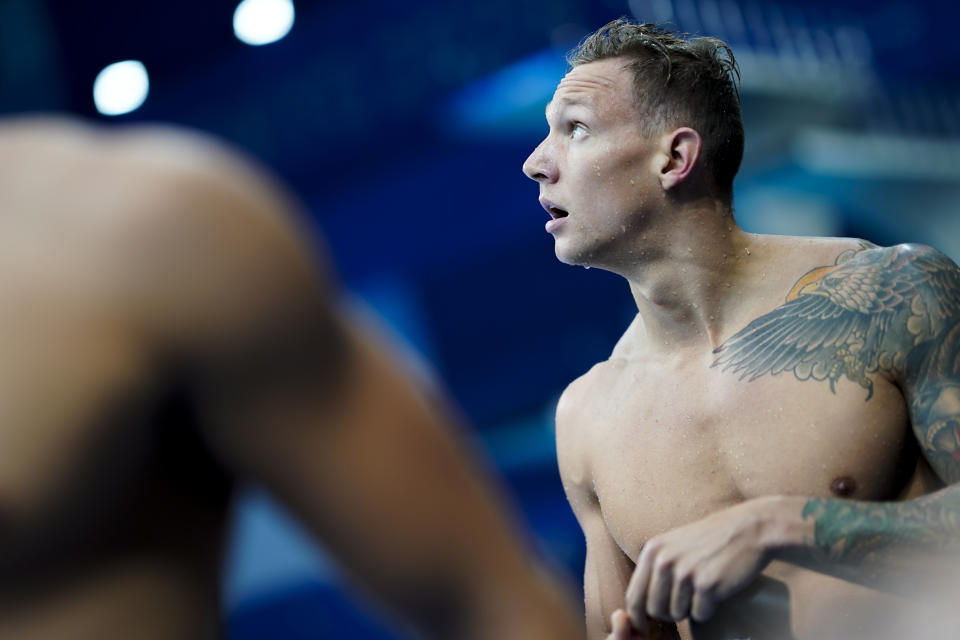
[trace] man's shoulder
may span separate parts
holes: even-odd
[[[870,313],[880,310],[892,311],[895,306],[911,301],[916,294],[935,297],[953,296],[960,287],[960,272],[952,259],[940,251],[927,245],[916,243],[905,243],[888,246],[881,246],[855,238],[799,238],[784,240],[793,248],[784,255],[792,255],[799,265],[806,265],[787,296],[789,302],[814,289],[844,309]]]
[[[64,250],[71,260],[58,256],[63,268],[79,269],[142,323],[211,328],[233,325],[246,318],[259,317],[273,309],[291,314],[302,306],[326,300],[326,283],[316,247],[301,227],[303,219],[295,199],[263,168],[230,145],[205,134],[169,125],[104,127],[67,119],[46,118],[4,122],[0,127],[0,146],[22,150],[24,167],[18,175],[34,182],[17,200],[32,218],[45,221],[41,227],[59,240],[47,244],[46,252]],[[0,184],[17,184],[11,176],[3,175]],[[11,161],[10,155],[0,155],[0,160]]]
[[[236,224],[243,226],[245,213],[258,209],[281,215],[295,205],[269,171],[240,149],[207,133],[170,124],[143,124],[108,126],[70,117],[41,116],[4,119],[0,124],[0,163],[33,177],[30,181],[35,191],[47,190],[60,192],[63,210],[70,216],[93,216],[100,210],[114,228],[134,227],[159,223],[185,225],[197,223],[227,207]]]
[[[876,245],[862,240],[858,240],[858,248],[839,258],[838,263],[850,261],[854,264],[858,262],[866,264],[876,264],[896,260],[905,265],[917,260],[923,261],[928,260],[951,261],[944,253],[930,246],[924,244],[908,242],[887,246]]]
[[[590,369],[567,385],[559,399],[556,412],[556,421],[558,433],[567,436],[581,431],[580,426],[588,422],[595,413],[591,407],[594,403],[606,401],[607,393],[627,364],[623,358],[613,357],[607,360],[596,363]]]
[[[893,265],[902,268],[933,263],[944,265],[953,264],[952,260],[942,252],[930,246],[920,243],[907,242],[888,246],[882,246],[862,239],[837,237],[823,238],[798,238],[794,245],[803,255],[823,255],[832,257],[834,265],[848,265],[852,267],[883,267]]]
[[[915,243],[904,243],[886,247],[872,246],[837,258],[834,278],[839,282],[848,282],[877,297],[875,302],[886,305],[887,310],[899,303],[911,302],[915,304],[944,297],[955,299],[960,293],[960,270],[952,259],[942,252],[927,245]],[[922,299],[914,301],[918,294]]]
[[[222,271],[223,278],[237,277],[256,263],[263,275],[281,277],[293,257],[295,262],[319,249],[308,242],[301,226],[306,219],[297,200],[265,167],[229,143],[199,131],[159,124],[99,129],[90,127],[83,155],[98,168],[90,178],[92,183],[110,187],[109,193],[90,188],[82,197],[102,203],[103,224],[113,229],[114,245],[130,261],[130,248],[143,247],[139,262],[147,269],[152,264],[168,273],[187,272],[182,265],[191,264],[195,276]]]
[[[606,361],[594,365],[586,372],[571,382],[562,393],[557,404],[556,413],[556,441],[558,465],[568,496],[581,494],[589,477],[589,459],[590,439],[589,418],[591,414],[590,403],[595,402],[597,385],[601,384],[605,376]]]
[[[606,397],[607,393],[633,359],[642,359],[643,355],[639,315],[637,314],[614,346],[609,357],[592,365],[586,372],[571,382],[562,394],[558,408],[558,419],[572,415],[581,410],[590,402],[597,401],[598,397]]]
[[[616,376],[627,366],[627,361],[623,358],[612,356],[611,358],[595,363],[584,373],[569,383],[562,394],[561,399],[567,399],[576,402],[591,396],[597,388],[605,386],[611,378]]]

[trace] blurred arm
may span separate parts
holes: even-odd
[[[257,407],[248,401],[223,406],[222,427],[212,432],[214,443],[235,469],[264,484],[300,518],[363,585],[421,628],[438,638],[571,637],[571,614],[519,549],[500,507],[436,406],[417,393],[374,338],[351,328],[344,328],[331,391],[303,389],[303,397],[262,398]]]

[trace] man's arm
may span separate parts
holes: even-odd
[[[912,427],[924,457],[947,487],[935,493],[905,502],[873,503],[831,499],[804,500],[801,516],[812,524],[812,531],[805,537],[801,563],[851,581],[914,595],[919,584],[937,579],[955,582],[960,564],[960,408],[960,274],[954,262],[929,248],[916,248],[916,286],[906,304],[911,304],[912,314],[902,327],[892,327],[904,348],[906,364],[901,383],[909,409]]]
[[[241,475],[264,484],[307,525],[360,583],[432,638],[575,638],[573,608],[549,582],[546,573],[537,574],[537,563],[524,557],[498,503],[436,405],[414,390],[381,343],[365,332],[345,327],[339,374],[330,396],[317,389],[319,401],[282,399],[276,406],[256,407],[251,401],[214,409],[223,412],[223,422],[209,431],[214,445]]]
[[[597,640],[605,637],[610,631],[610,616],[617,609],[623,607],[623,596],[632,568],[632,564],[609,534],[598,505],[594,505],[573,509],[584,533],[586,544],[586,554],[584,570],[584,596],[587,637],[591,640]]]
[[[238,477],[263,484],[304,523],[360,583],[428,637],[497,640],[505,638],[576,638],[572,606],[518,543],[502,505],[449,425],[449,417],[399,368],[385,344],[335,308],[320,268],[288,213],[295,206],[259,173],[227,154],[188,142],[162,155],[175,160],[154,191],[165,199],[160,215],[149,216],[142,242],[130,241],[142,323],[178,378],[186,382],[212,449]],[[151,149],[155,135],[139,143]]]
[[[592,485],[589,457],[589,444],[582,432],[577,427],[579,422],[576,416],[579,406],[578,394],[584,391],[584,379],[581,378],[570,385],[561,398],[557,413],[557,451],[559,472],[568,501],[585,537],[586,551],[583,581],[587,635],[588,640],[619,639],[624,632],[615,635],[613,614],[624,607],[624,596],[633,565],[610,533]],[[671,637],[675,629],[649,629],[650,637]]]

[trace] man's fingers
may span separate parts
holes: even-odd
[[[635,630],[631,624],[630,619],[626,611],[622,609],[616,609],[611,616],[611,625],[612,631],[606,640],[641,640],[647,636]]]
[[[673,564],[658,559],[654,562],[650,577],[650,583],[648,587],[646,613],[652,617],[663,620],[669,619],[670,613],[669,609],[673,582]]]
[[[697,622],[706,622],[714,613],[716,606],[716,599],[713,589],[697,589],[693,592],[690,611],[691,618]]]
[[[687,618],[690,614],[693,587],[691,578],[684,578],[675,580],[670,600],[669,610],[670,616],[674,621],[679,621]]]
[[[631,577],[626,594],[626,602],[629,619],[634,628],[643,634],[647,632],[646,608],[647,590],[650,577],[650,564],[648,554],[644,548],[638,558],[636,567]]]
[[[630,640],[630,634],[631,628],[628,614],[622,609],[618,609],[611,614],[612,640]]]

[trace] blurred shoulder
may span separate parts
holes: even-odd
[[[191,225],[230,220],[241,232],[244,226],[267,218],[288,225],[302,216],[300,204],[268,169],[240,149],[207,133],[167,124],[105,125],[74,118],[57,116],[9,118],[0,123],[0,165],[11,166],[12,170],[30,174],[38,191],[49,185],[59,185],[65,206],[80,215],[109,218],[110,224],[118,228],[142,225]]]
[[[218,326],[229,318],[258,318],[272,309],[296,314],[307,303],[319,308],[327,302],[330,281],[319,235],[309,228],[300,203],[269,171],[242,151],[210,135],[170,125],[103,126],[66,118],[22,118],[0,122],[0,213],[28,221],[48,239],[41,245],[67,268],[85,272],[97,287],[110,291],[152,318],[167,318],[175,311],[188,323]]]

